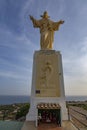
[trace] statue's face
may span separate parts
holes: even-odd
[[[47,18],[49,17],[45,15],[44,18],[48,19]]]
[[[48,18],[48,13],[46,12],[44,12],[44,16],[43,14],[44,18],[48,19],[46,18]]]

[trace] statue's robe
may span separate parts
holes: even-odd
[[[54,22],[49,19],[42,18],[41,20],[37,20],[33,18],[32,23],[33,21],[33,26],[37,28],[40,28],[40,35],[41,33],[40,43],[41,49],[52,49],[54,38],[54,32],[58,30],[60,25],[60,22]]]

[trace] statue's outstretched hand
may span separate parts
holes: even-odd
[[[31,20],[33,20],[33,16],[29,15]]]
[[[59,23],[62,24],[65,22],[62,20],[60,20]]]

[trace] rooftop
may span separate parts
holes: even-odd
[[[39,103],[37,106],[38,109],[60,109],[61,108],[59,104],[55,103]]]
[[[0,121],[0,130],[21,130],[21,126],[22,127],[24,122],[12,121]]]

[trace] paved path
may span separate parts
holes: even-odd
[[[47,125],[42,125],[40,126],[39,124],[39,127],[35,127],[35,122],[32,122],[26,121],[23,126],[21,130],[77,130],[77,127],[76,129],[70,121],[63,121],[62,126],[62,128],[57,126],[57,124],[55,127],[55,124],[51,126],[52,125],[45,126]],[[46,129],[46,127],[47,127],[47,128]]]

